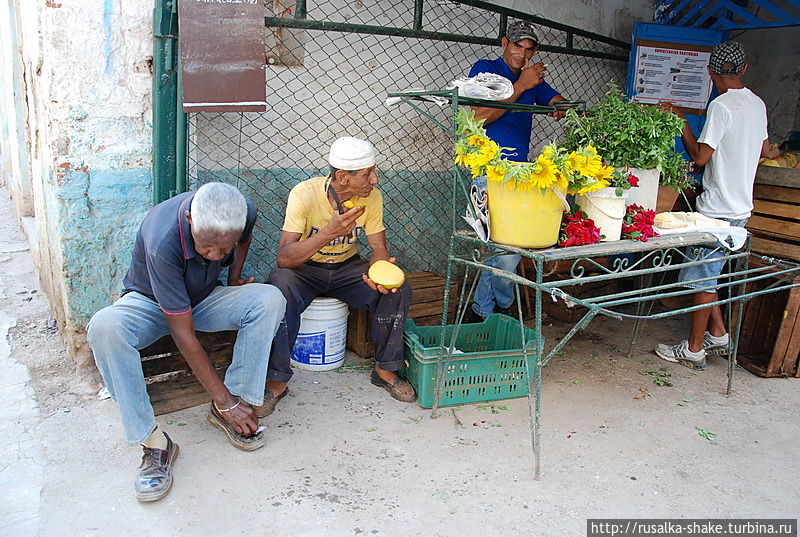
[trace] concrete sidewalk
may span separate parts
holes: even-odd
[[[125,445],[114,401],[97,399],[97,388],[70,363],[38,285],[24,239],[11,217],[0,223],[0,384],[6,409],[0,422],[3,446],[0,450],[0,536],[212,536],[247,535],[335,536],[586,535],[586,518],[641,517],[796,518],[799,493],[800,460],[795,450],[800,440],[800,379],[761,379],[739,370],[731,397],[724,395],[726,361],[711,357],[708,370],[699,374],[658,359],[651,350],[656,342],[677,339],[686,329],[681,319],[652,323],[632,360],[620,353],[631,326],[604,318],[590,325],[545,369],[542,425],[543,479],[533,481],[527,399],[449,408],[433,421],[428,410],[396,402],[369,383],[369,365],[352,354],[343,369],[324,373],[296,372],[291,393],[266,421],[268,446],[254,453],[239,452],[205,421],[205,405],[159,417],[159,422],[181,446],[172,493],[158,503],[140,504],[133,498],[133,481],[142,450]],[[672,386],[655,386],[650,370],[669,373]],[[549,343],[564,334],[568,327],[558,324],[546,327]],[[0,214],[12,214],[4,189],[0,198]],[[716,433],[716,445],[698,434],[697,427]],[[652,395],[634,400],[642,387]]]

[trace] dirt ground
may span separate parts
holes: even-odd
[[[98,386],[71,364],[38,284],[21,234],[10,217],[0,225],[0,324],[8,327],[7,365],[29,373],[29,380],[10,380],[6,371],[0,386],[18,394],[20,415],[0,422],[7,441],[0,455],[2,495],[0,534],[56,536],[163,536],[248,535],[340,536],[586,535],[586,518],[640,517],[797,518],[800,466],[796,447],[800,438],[800,379],[763,379],[737,368],[733,395],[725,396],[726,360],[711,357],[707,371],[698,373],[660,360],[650,351],[657,342],[676,340],[687,328],[682,318],[650,323],[631,360],[625,356],[630,325],[610,319],[596,320],[544,369],[542,429],[542,480],[534,480],[527,398],[449,408],[436,419],[418,405],[398,403],[368,382],[369,364],[351,353],[340,370],[322,373],[296,371],[290,394],[266,421],[268,445],[252,454],[236,450],[205,419],[205,405],[159,417],[159,422],[180,445],[173,491],[159,503],[141,504],[134,499],[132,483],[142,451],[125,444],[114,401],[97,399]],[[568,326],[550,321],[544,333],[549,346],[567,331]],[[657,386],[648,371],[667,373],[671,386]],[[698,427],[716,435],[715,443],[700,434]],[[0,212],[10,214],[4,193]],[[643,387],[650,395],[637,399]]]

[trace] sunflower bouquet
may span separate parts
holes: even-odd
[[[469,168],[473,177],[485,175],[489,181],[508,183],[511,188],[524,191],[536,189],[546,190],[550,188],[565,190],[572,194],[585,194],[611,185],[614,169],[604,164],[602,158],[592,146],[583,146],[571,152],[555,143],[545,146],[541,154],[532,162],[515,162],[504,158],[501,153],[504,148],[488,138],[482,120],[476,120],[472,110],[462,107],[456,115],[457,134],[458,138],[455,145],[455,163]]]

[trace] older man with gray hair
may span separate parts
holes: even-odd
[[[221,430],[235,447],[250,451],[265,445],[253,407],[263,405],[270,347],[284,315],[286,302],[280,290],[271,285],[253,283],[242,278],[242,268],[247,255],[256,218],[256,208],[233,186],[221,183],[208,183],[195,192],[182,193],[155,206],[144,219],[137,236],[121,298],[92,317],[88,327],[88,338],[96,363],[109,391],[119,406],[127,442],[144,446],[144,454],[135,485],[136,497],[141,501],[155,501],[166,495],[172,484],[172,468],[179,447],[157,426],[148,395],[138,350],[169,334],[212,400],[207,420]],[[195,330],[210,332],[238,330],[232,361],[222,382],[196,336]],[[217,280],[225,267],[228,271],[227,287]]]

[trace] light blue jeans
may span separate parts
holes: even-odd
[[[495,276],[487,271],[483,271],[476,287],[472,308],[475,313],[485,318],[493,312],[496,304],[499,308],[508,308],[514,300],[514,283],[506,278]],[[518,253],[498,256],[486,261],[485,264],[508,272],[515,273],[521,257]]]
[[[487,271],[483,271],[476,288],[472,306],[474,312],[484,318],[493,313],[496,304],[499,308],[507,308],[512,304],[514,297],[514,283],[507,279],[493,275]],[[485,262],[485,264],[512,273],[516,273],[516,268],[522,256],[515,254],[509,254],[495,257]],[[487,177],[479,176],[472,179],[472,184],[481,189],[487,189]]]
[[[169,333],[166,316],[154,301],[139,293],[132,292],[125,295],[112,305],[101,310],[92,317],[88,326],[88,340],[98,368],[110,393],[118,405],[123,423],[126,439],[130,444],[141,444],[157,426],[148,395],[138,350],[147,346]],[[284,316],[286,301],[280,290],[271,285],[253,283],[241,286],[228,287],[218,286],[205,300],[191,309],[196,330],[207,332],[238,330],[232,361],[223,382],[230,392],[251,405],[263,404],[269,356],[272,340]]]
[[[725,265],[726,261],[717,261],[700,265],[682,268],[679,272],[678,281],[685,282],[705,278],[711,278],[716,276],[720,276]],[[686,247],[686,255],[694,260],[707,259],[716,259],[727,254],[719,248]],[[692,288],[704,292],[712,293],[717,291],[718,280],[716,279],[685,284],[684,287]],[[743,227],[747,224],[747,219],[741,219],[719,218],[722,220],[729,222],[732,226]]]

